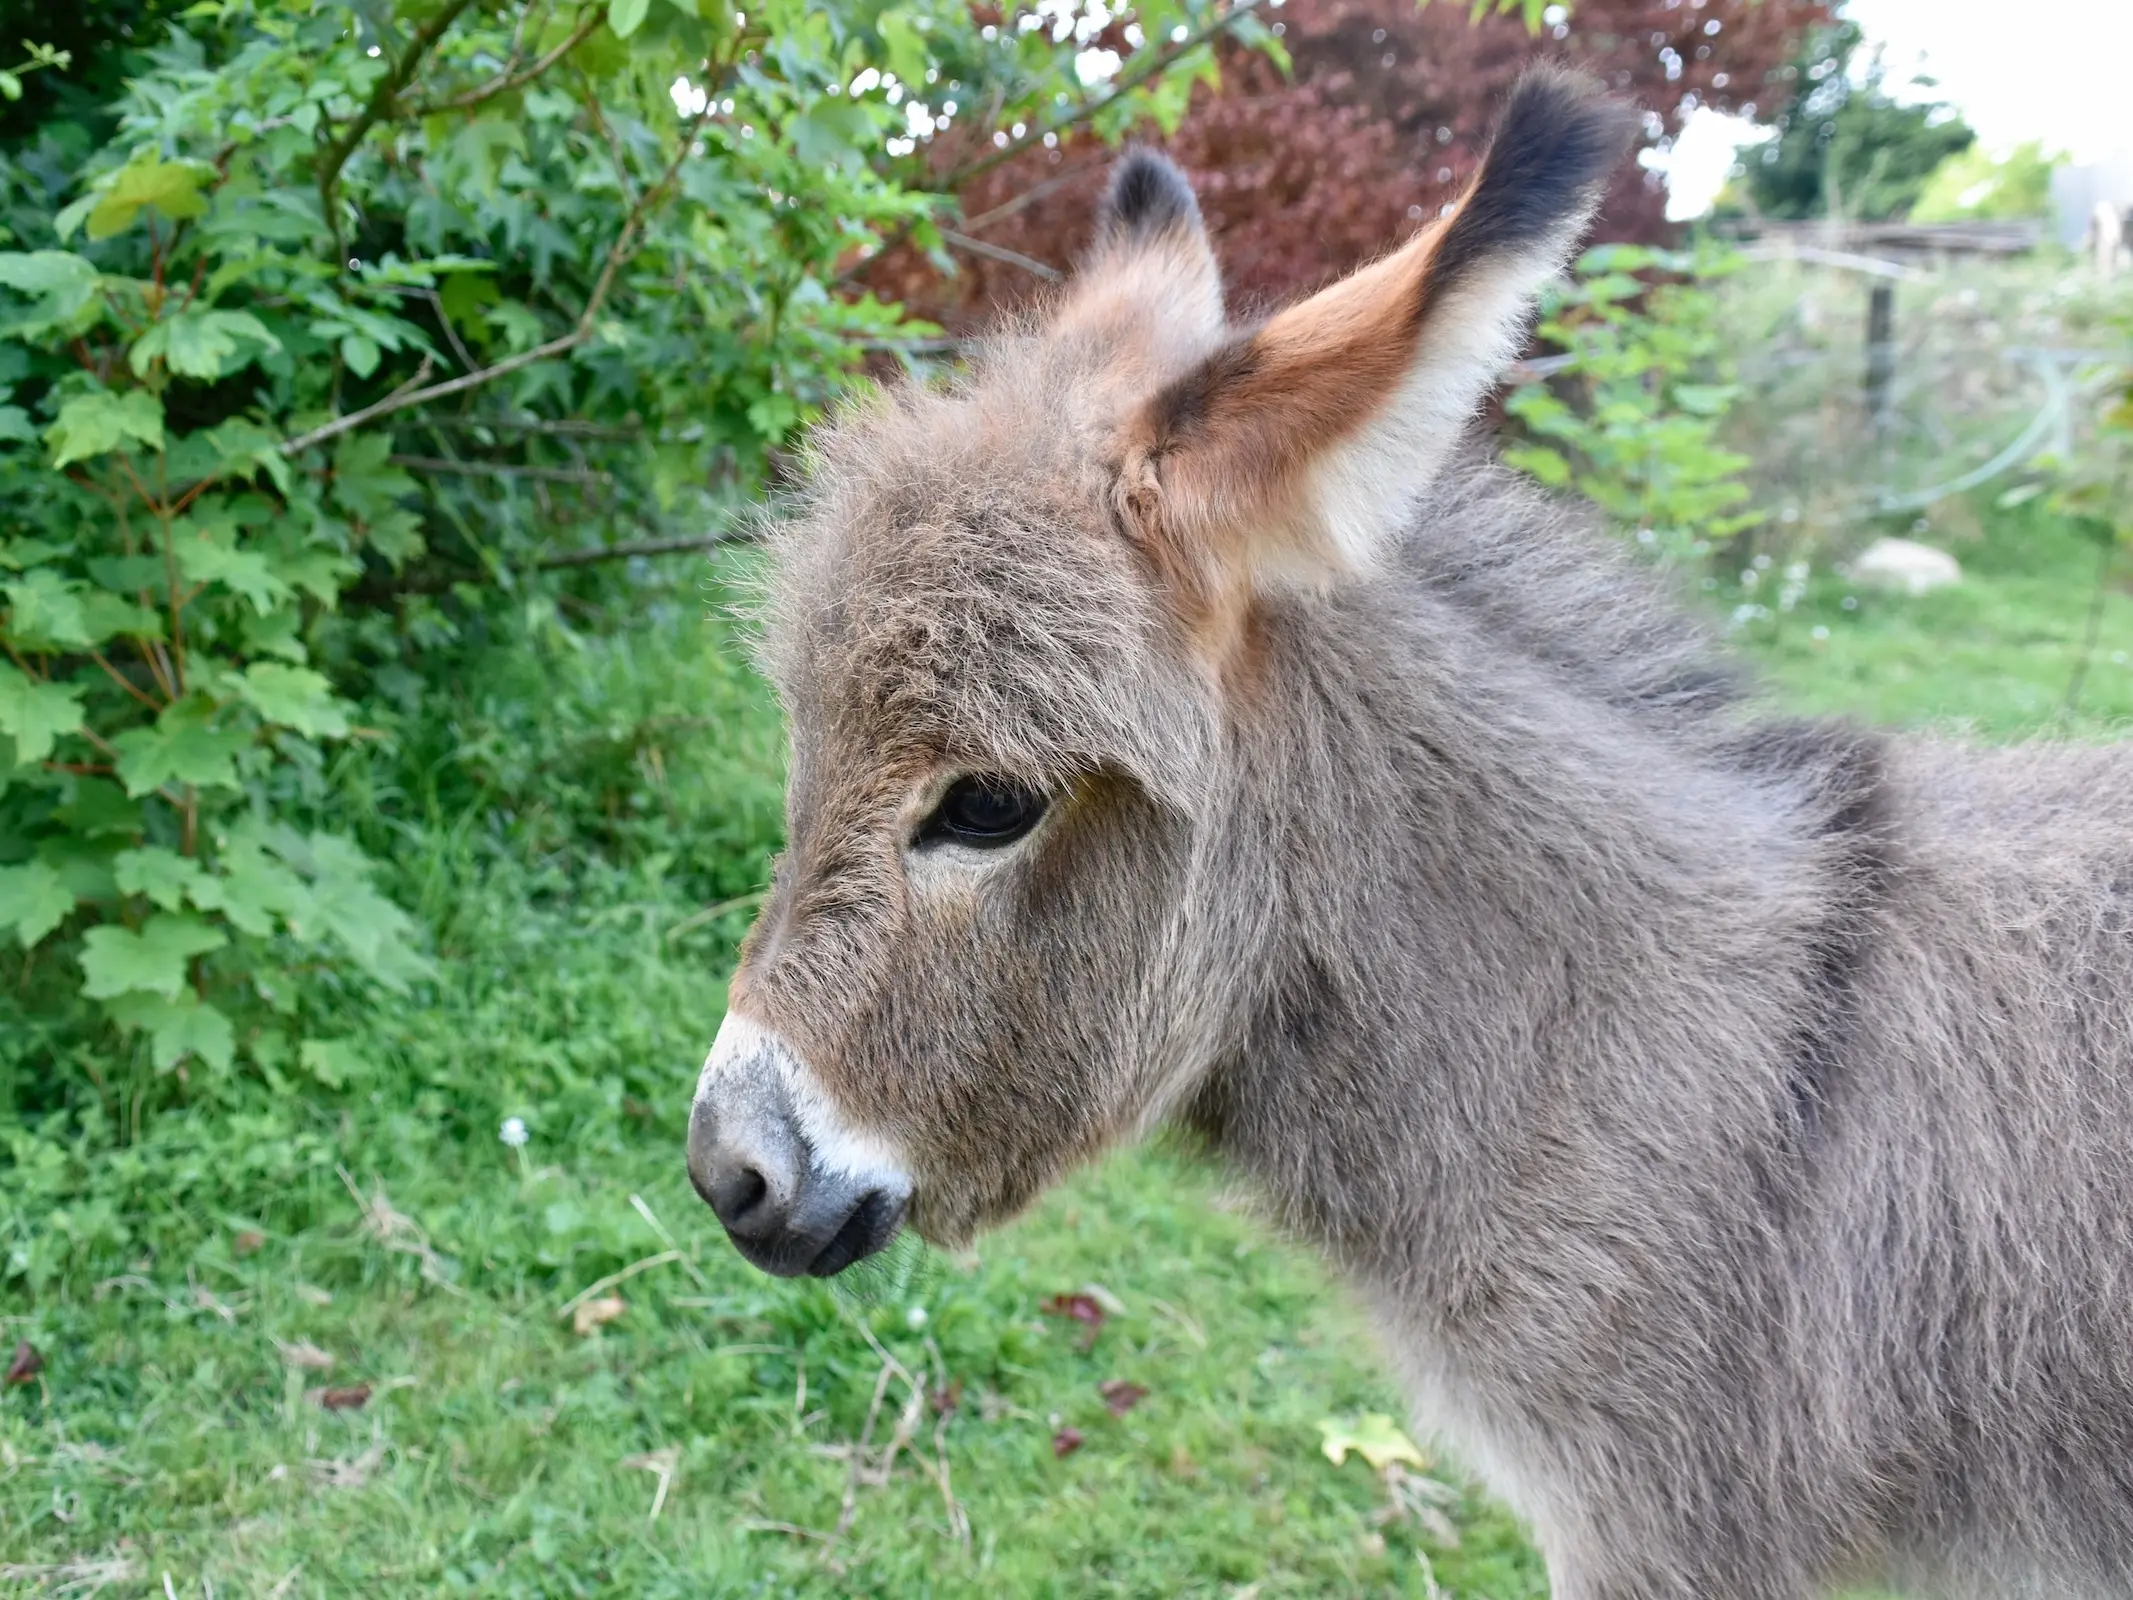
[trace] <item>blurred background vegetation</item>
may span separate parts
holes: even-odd
[[[1342,1295],[1178,1150],[1121,1156],[962,1261],[904,1251],[856,1286],[770,1284],[726,1251],[680,1173],[685,1099],[781,830],[782,733],[726,613],[750,578],[749,511],[783,479],[797,434],[848,384],[937,372],[973,328],[1069,269],[1116,142],[1156,139],[1193,171],[1240,310],[1310,287],[1433,217],[1473,171],[1496,97],[1536,55],[1578,60],[1648,106],[1647,142],[1500,405],[1508,459],[1599,512],[1704,602],[1792,704],[1986,736],[2115,736],[2133,714],[2133,612],[2119,566],[2133,438],[2133,282],[2060,250],[2044,229],[2052,151],[1984,151],[1951,108],[1893,74],[1824,0],[1505,0],[1501,7],[1360,0],[852,4],[707,0],[91,0],[65,8],[0,4],[0,1361],[0,1594],[1541,1594],[1545,1579],[1514,1525],[1384,1420],[1401,1409]],[[1703,225],[1670,223],[1658,171],[1692,118],[1714,108],[1768,129]],[[1917,594],[1890,550],[1952,555],[1961,580]]]

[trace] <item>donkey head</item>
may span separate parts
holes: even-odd
[[[774,538],[761,650],[791,725],[787,850],[744,954],[692,1108],[688,1170],[743,1254],[773,1273],[830,1275],[886,1243],[904,1222],[949,1245],[1024,1205],[1069,1165],[1157,1120],[1217,1067],[1240,1033],[1266,928],[1265,849],[1240,816],[1233,729],[1254,714],[1254,616],[1360,581],[1392,559],[1401,532],[1522,341],[1533,298],[1573,250],[1634,119],[1579,79],[1544,69],[1516,88],[1481,172],[1455,208],[1394,253],[1254,327],[1231,327],[1191,189],[1162,157],[1133,153],[1115,171],[1083,270],[1042,319],[998,337],[952,389],[907,388],[854,406],[813,438],[804,509]]]

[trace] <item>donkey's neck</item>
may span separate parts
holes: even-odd
[[[1250,959],[1264,976],[1231,1055],[1207,1079],[1188,1117],[1264,1185],[1282,1216],[1363,1276],[1448,1309],[1554,1230],[1537,1211],[1570,1206],[1594,1229],[1631,1228],[1658,1187],[1683,1205],[1745,1183],[1769,1185],[1797,1140],[1803,1055],[1813,1039],[1838,861],[1829,840],[1839,741],[1756,729],[1734,708],[1690,627],[1641,578],[1561,528],[1498,525],[1459,536],[1424,528],[1400,577],[1270,612],[1256,641],[1264,680],[1253,717],[1236,729],[1233,849],[1260,850],[1273,864],[1273,912]]]

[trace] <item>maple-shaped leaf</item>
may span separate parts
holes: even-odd
[[[14,740],[16,760],[24,764],[40,762],[49,757],[58,736],[74,732],[82,726],[81,689],[73,685],[37,681],[14,667],[0,662],[0,729]]]
[[[199,863],[161,846],[149,846],[120,852],[112,861],[116,885],[122,893],[144,895],[165,911],[178,911],[185,900],[206,878]]]
[[[186,965],[192,957],[224,946],[227,937],[194,915],[163,912],[149,918],[139,932],[109,924],[92,929],[85,935],[81,963],[85,978],[83,992],[91,998],[110,999],[133,993],[155,994],[174,1002],[185,983]]]
[[[168,1072],[190,1057],[218,1070],[226,1069],[234,1059],[235,1043],[233,1026],[222,1011],[187,991],[172,1000],[153,993],[131,992],[106,1000],[106,1010],[122,1028],[149,1033],[153,1063],[159,1072]]]
[[[212,725],[213,707],[196,695],[166,707],[152,726],[130,729],[111,741],[120,753],[115,772],[130,796],[139,797],[171,782],[206,787],[238,787],[235,757],[250,741],[251,735],[240,729],[218,729]]]
[[[23,949],[31,948],[55,928],[73,908],[76,898],[54,867],[37,859],[19,866],[0,868],[0,927],[11,927]]]

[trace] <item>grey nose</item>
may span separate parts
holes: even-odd
[[[686,1160],[692,1184],[711,1207],[741,1254],[758,1268],[779,1276],[830,1276],[887,1245],[900,1227],[907,1199],[904,1192],[827,1169],[815,1159],[786,1104],[749,1105],[745,1114],[722,1119],[711,1104],[700,1099],[692,1109]]]

